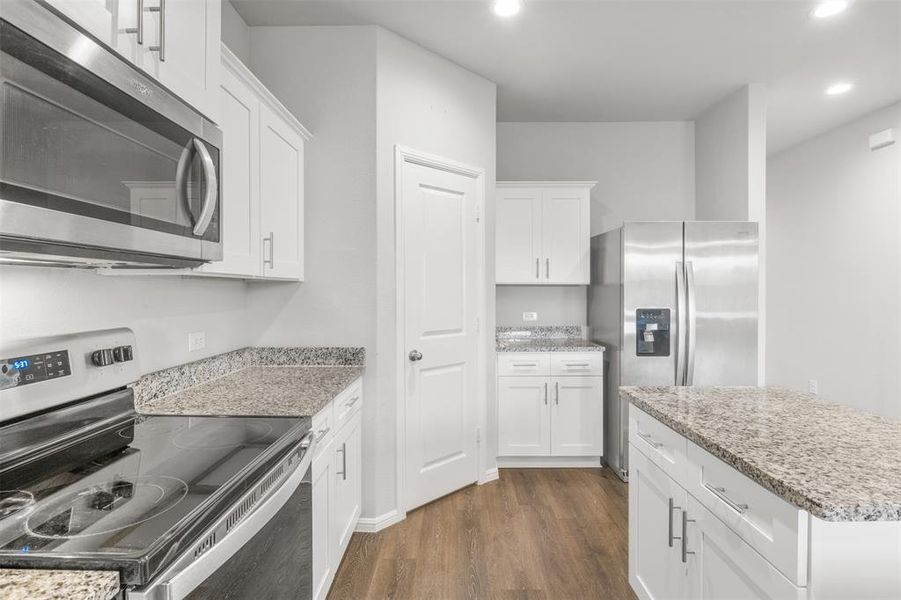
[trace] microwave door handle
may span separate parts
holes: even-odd
[[[183,207],[192,220],[194,218],[189,196],[186,191],[187,177],[193,153],[193,137],[183,148],[177,163],[175,178],[176,199],[179,205]]]
[[[206,182],[206,191],[202,210],[193,230],[194,234],[201,237],[206,231],[211,221],[218,202],[218,183],[215,166],[211,156],[204,143],[194,137],[194,146],[200,156]]]

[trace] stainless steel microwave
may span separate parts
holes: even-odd
[[[0,262],[70,266],[159,267],[193,266],[222,258],[222,230],[219,181],[222,133],[215,125],[99,41],[37,0],[4,0],[0,23]]]

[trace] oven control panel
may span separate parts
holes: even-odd
[[[58,350],[37,354],[0,359],[0,389],[6,389],[68,376],[72,373],[68,350]]]

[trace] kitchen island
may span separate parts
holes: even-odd
[[[810,395],[779,388],[622,387],[620,394],[630,402],[629,439],[632,462],[630,470],[630,583],[641,598],[670,595],[694,598],[740,597],[843,598],[901,598],[901,422],[827,402]]]

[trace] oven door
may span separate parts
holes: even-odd
[[[287,460],[289,473],[274,490],[269,491],[254,505],[253,500],[259,492],[257,486],[216,524],[201,536],[199,541],[189,546],[181,558],[142,589],[131,589],[126,592],[126,600],[218,600],[254,598],[291,598],[297,600],[312,600],[312,488],[311,463],[314,450],[312,434],[307,434]],[[262,478],[263,485],[278,478],[285,461]]]
[[[119,266],[190,266],[222,258],[219,186],[221,131],[116,55],[34,2],[6,2],[0,28],[0,251],[7,262],[30,261]]]

